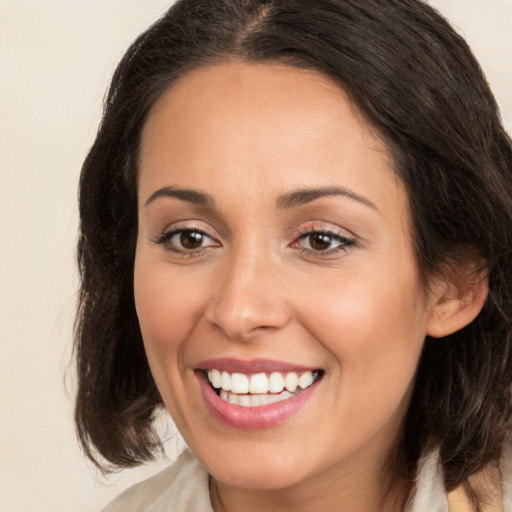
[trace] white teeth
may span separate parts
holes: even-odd
[[[288,391],[292,393],[296,391],[298,384],[298,377],[296,373],[292,372],[291,372],[286,375],[285,379],[285,386]]]
[[[295,393],[305,389],[313,383],[318,375],[318,373],[309,371],[304,372],[299,375],[295,372],[290,372],[284,373],[278,372],[274,372],[269,375],[262,373],[247,375],[240,373],[235,373],[231,374],[226,371],[220,371],[216,369],[212,369],[208,371],[208,380],[215,389],[221,389],[225,392],[226,400],[232,403],[233,395],[249,396],[251,399],[250,403],[255,405],[245,405],[249,403],[244,397],[243,404],[236,402],[237,405],[251,406],[255,406],[259,397],[266,397],[268,392],[277,396],[283,396],[283,389],[285,394]],[[269,401],[266,398],[264,405]],[[224,393],[220,393],[221,399]]]
[[[311,385],[314,381],[314,377],[312,373],[313,372],[304,372],[298,379],[298,385],[303,389],[305,389]]]
[[[263,394],[268,392],[268,379],[265,373],[258,373],[260,374],[255,374],[251,376],[250,381],[250,385],[249,390],[251,394]]]
[[[237,395],[238,397],[238,404],[245,407],[250,407],[251,405],[251,395],[245,394],[241,395]]]
[[[245,394],[249,392],[249,380],[247,376],[243,374],[237,373],[233,373],[231,376],[231,389],[232,393]]]
[[[252,405],[253,406],[258,406],[263,405],[262,402],[262,398],[266,396],[266,394],[253,394],[255,395],[250,395],[250,402]]]
[[[273,372],[268,380],[268,387],[270,392],[273,393],[279,393],[283,391],[284,387],[284,379],[281,373],[277,372]]]
[[[221,382],[221,386],[223,390],[228,391],[231,389],[231,377],[229,373],[225,371],[223,373],[222,371]]]
[[[237,405],[245,407],[255,407],[267,405],[280,401],[285,400],[295,395],[284,390],[281,394],[260,394],[252,395],[248,394],[244,395],[238,395],[227,391],[221,390],[219,395],[221,399],[234,405]]]
[[[222,379],[221,374],[218,370],[214,369],[208,372],[208,377],[214,388],[219,389],[217,388],[221,388],[222,384]]]

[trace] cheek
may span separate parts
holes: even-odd
[[[136,259],[134,273],[134,298],[144,345],[150,368],[157,387],[171,415],[179,428],[185,428],[180,404],[187,403],[187,390],[184,384],[186,377],[186,369],[183,363],[186,344],[198,313],[198,287],[186,285],[173,277],[165,263],[154,261],[139,254]]]
[[[181,341],[186,339],[194,323],[194,319],[198,316],[201,302],[197,285],[190,284],[174,279],[162,263],[155,262],[147,264],[141,257],[136,260],[134,276],[134,295],[137,314],[146,350],[150,359],[153,354],[161,355],[170,351],[176,351],[179,347]]]
[[[310,329],[330,353],[330,372],[334,384],[330,389],[330,410],[336,411],[336,424],[355,439],[363,439],[385,425],[398,429],[406,410],[425,335],[424,314],[416,293],[411,293],[410,286],[401,286],[396,281],[365,284],[367,280],[358,280],[357,285],[344,284],[343,292],[332,296],[329,307],[317,308],[317,312],[312,312]]]
[[[377,389],[381,383],[405,388],[413,377],[426,333],[427,312],[424,306],[421,286],[415,271],[408,272],[407,268],[401,267],[404,273],[393,275],[378,272],[355,276],[319,289],[317,297],[309,296],[309,307],[304,306],[303,311],[307,311],[308,319],[308,328],[332,355],[331,361],[340,371],[343,379],[350,377],[350,383],[368,388],[372,385]]]

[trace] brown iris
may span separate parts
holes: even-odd
[[[332,236],[328,234],[322,233],[314,233],[309,235],[309,243],[312,250],[319,251],[324,251],[330,248],[332,241]]]
[[[190,249],[191,250],[200,248],[202,244],[204,239],[204,235],[197,231],[183,231],[180,235],[180,242],[182,246],[186,249]]]

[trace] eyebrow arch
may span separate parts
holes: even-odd
[[[181,189],[171,186],[167,186],[159,189],[152,193],[144,205],[147,206],[159,198],[164,197],[170,197],[202,206],[213,206],[214,202],[213,198],[208,194],[189,189]]]
[[[281,209],[285,209],[297,207],[311,202],[323,197],[330,196],[344,196],[368,206],[377,211],[379,211],[375,204],[368,199],[344,187],[332,186],[333,187],[328,187],[300,189],[284,194],[277,199],[277,207]]]

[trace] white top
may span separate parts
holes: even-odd
[[[151,477],[134,485],[125,491],[104,508],[102,512],[213,512],[210,501],[209,490],[209,476],[206,470],[202,467],[189,450],[185,450],[173,464]]]
[[[102,512],[213,512],[209,494],[209,476],[205,469],[198,462],[189,450],[185,450],[172,465],[148,479],[133,486],[120,495],[104,508]],[[449,512],[448,502],[442,479],[442,472],[438,462],[438,452],[433,452],[420,460],[415,493],[411,498],[406,508],[406,512]],[[509,448],[504,455],[501,467],[503,483],[503,512],[512,512],[512,450]]]

